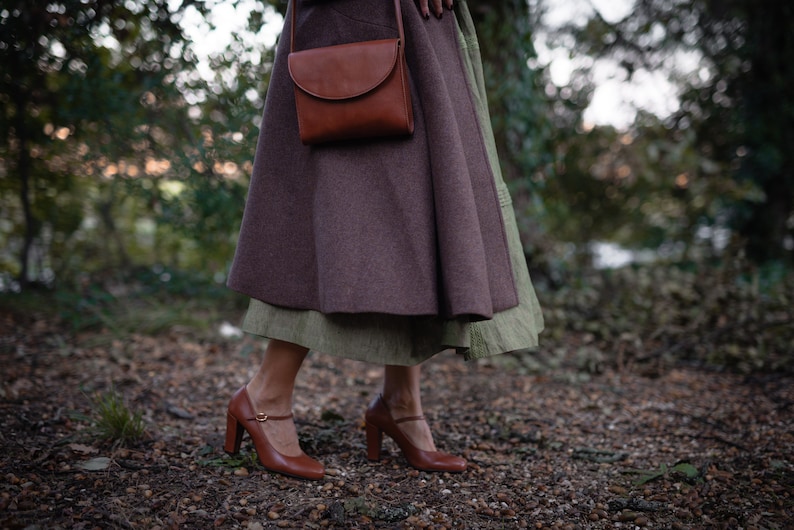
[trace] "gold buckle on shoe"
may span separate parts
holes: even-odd
[[[268,419],[268,415],[264,413],[257,413],[255,417],[256,421],[261,422],[266,422]]]

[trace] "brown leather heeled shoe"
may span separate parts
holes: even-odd
[[[425,451],[417,448],[399,428],[397,424],[405,422],[425,420],[424,416],[416,416],[406,417],[394,420],[381,394],[372,401],[365,414],[368,459],[374,461],[380,460],[382,437],[384,432],[394,440],[411,466],[421,471],[462,472],[467,468],[467,461],[460,457],[436,451]]]
[[[255,447],[259,461],[266,469],[293,477],[314,480],[322,479],[325,473],[323,465],[319,462],[302,453],[298,456],[288,456],[280,453],[272,447],[258,422],[286,420],[292,418],[292,414],[281,416],[274,416],[256,412],[245,385],[234,394],[229,404],[227,414],[227,427],[224,450],[230,454],[238,454],[240,447],[244,430],[247,431]]]

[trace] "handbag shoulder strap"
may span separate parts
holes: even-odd
[[[401,11],[400,0],[394,0],[395,13],[400,43],[400,47],[404,49],[405,44],[405,40],[403,22]],[[290,43],[290,51],[295,52],[295,24],[297,13],[297,4],[303,0],[291,0],[292,5],[291,20]]]

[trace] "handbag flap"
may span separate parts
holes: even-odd
[[[300,89],[318,98],[334,100],[341,100],[357,97],[370,91],[382,83],[389,75],[396,65],[399,52],[400,39],[381,40],[361,42],[304,50],[290,53],[288,59],[288,66],[291,78]]]

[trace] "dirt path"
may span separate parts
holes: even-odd
[[[773,375],[743,376],[676,367],[655,378],[611,371],[587,377],[570,369],[551,371],[543,375],[524,375],[495,363],[464,363],[450,354],[431,361],[426,368],[425,405],[440,448],[467,456],[471,468],[462,475],[432,474],[410,470],[389,440],[386,458],[374,465],[366,460],[362,416],[365,405],[378,389],[379,368],[312,353],[299,379],[295,407],[305,451],[324,462],[329,474],[322,482],[307,482],[270,474],[257,465],[246,440],[242,458],[231,459],[222,451],[225,405],[232,392],[253,373],[263,345],[254,339],[224,340],[177,329],[157,337],[134,336],[118,341],[100,334],[67,339],[53,324],[0,314],[0,463],[0,528],[495,528],[792,528],[794,524],[794,385],[791,377]],[[129,405],[144,414],[148,438],[125,449],[100,442],[91,429],[91,396],[114,385]]]

